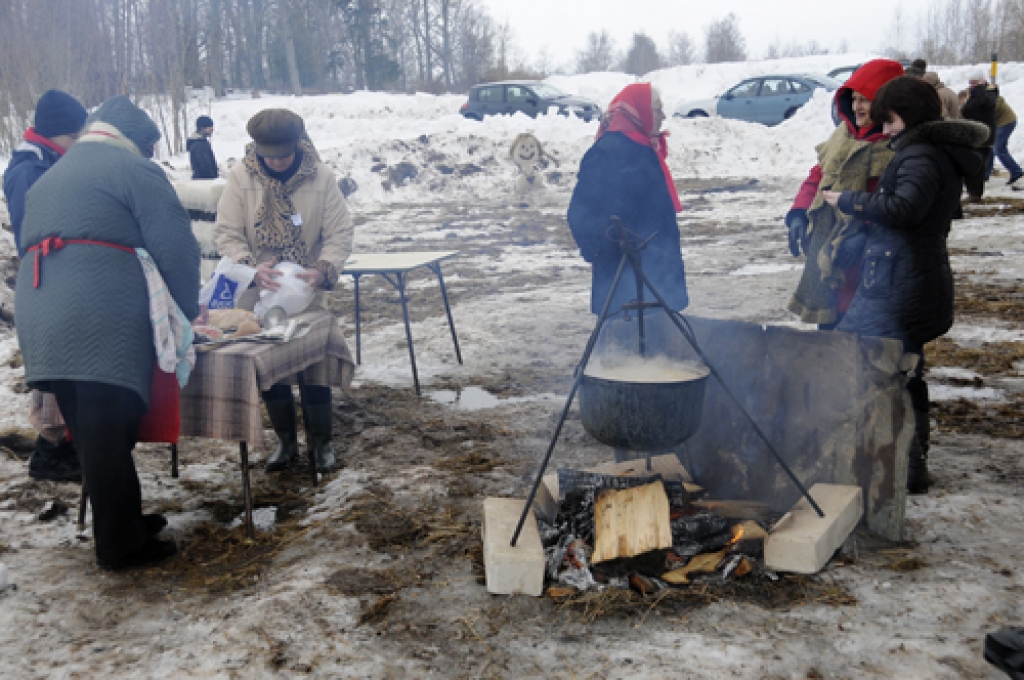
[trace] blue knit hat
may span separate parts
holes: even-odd
[[[214,127],[214,122],[211,117],[203,115],[197,118],[196,123],[196,127],[197,131],[207,128],[211,128]]]
[[[83,129],[87,116],[87,111],[79,101],[69,94],[60,90],[52,89],[43,94],[38,101],[35,109],[34,128],[37,133],[44,137],[51,138],[62,135],[78,133]]]

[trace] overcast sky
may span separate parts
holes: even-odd
[[[740,28],[747,42],[748,58],[762,58],[769,46],[778,41],[783,47],[795,40],[802,44],[814,40],[833,51],[837,51],[844,39],[850,52],[871,52],[881,50],[890,34],[897,5],[909,21],[924,13],[931,0],[862,0],[844,3],[823,0],[480,0],[499,24],[509,21],[527,63],[533,64],[541,50],[546,47],[553,64],[570,64],[576,52],[584,48],[588,33],[608,29],[620,51],[629,45],[633,33],[643,31],[656,41],[660,52],[667,53],[669,31],[686,31],[702,52],[705,27],[732,12],[738,17]],[[910,33],[908,49],[913,47],[914,35]]]

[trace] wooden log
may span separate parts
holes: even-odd
[[[701,500],[692,502],[692,506],[710,511],[731,519],[745,519],[768,520],[771,514],[770,508],[767,504],[755,501],[733,500]]]
[[[672,547],[669,503],[662,481],[657,481],[650,484],[621,490],[608,489],[600,493],[595,500],[595,546],[591,562],[596,563],[622,557],[632,557],[656,549]]]

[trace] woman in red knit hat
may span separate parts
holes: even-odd
[[[790,311],[800,315],[802,322],[818,324],[821,329],[834,329],[845,313],[856,290],[860,268],[860,259],[855,245],[857,229],[852,220],[825,202],[821,190],[850,191],[872,191],[894,156],[880,122],[871,120],[871,103],[880,87],[903,74],[903,68],[896,60],[876,59],[862,65],[835,94],[835,108],[841,120],[834,133],[817,147],[818,161],[802,185],[785,219],[789,234],[789,248],[793,256],[806,255],[806,262],[801,279],[789,305]]]

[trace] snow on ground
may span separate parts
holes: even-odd
[[[453,249],[463,253],[444,267],[465,364],[457,365],[431,275],[415,275],[410,283],[418,366],[429,400],[412,398],[405,332],[392,290],[381,282],[365,285],[363,358],[353,395],[386,406],[344,431],[346,466],[315,491],[254,471],[258,495],[283,508],[281,486],[308,499],[302,528],[258,580],[240,590],[204,591],[161,580],[160,570],[127,577],[98,572],[91,562],[91,543],[77,541],[69,518],[42,525],[35,517],[42,497],[64,498],[74,509],[77,487],[26,483],[24,462],[0,457],[0,557],[19,589],[0,593],[1,666],[14,677],[390,677],[747,677],[998,678],[979,653],[985,632],[1022,622],[1020,441],[939,432],[932,455],[937,488],[908,502],[907,545],[830,569],[821,577],[853,592],[858,605],[837,607],[806,603],[775,611],[725,600],[677,618],[607,619],[583,628],[544,602],[490,597],[477,585],[463,556],[450,557],[436,579],[402,591],[391,618],[412,622],[403,630],[359,623],[375,597],[341,596],[323,585],[340,566],[418,573],[405,552],[372,551],[343,514],[372,483],[428,511],[459,497],[448,476],[438,476],[433,439],[455,432],[496,431],[492,443],[463,441],[465,453],[483,447],[507,466],[473,476],[474,496],[523,494],[522,481],[543,448],[591,324],[588,271],[565,232],[564,214],[578,161],[593,139],[597,124],[553,116],[464,120],[457,114],[463,96],[361,94],[216,100],[214,148],[222,164],[238,162],[247,141],[245,121],[262,107],[287,106],[304,117],[312,139],[339,176],[355,179],[356,250]],[[787,122],[774,128],[720,119],[668,121],[672,167],[686,208],[680,220],[694,315],[799,326],[785,308],[799,274],[799,262],[788,254],[782,220],[797,187],[814,161],[814,146],[831,132],[829,97],[818,96]],[[184,447],[181,479],[170,479],[162,449],[144,446],[138,457],[147,507],[162,508],[170,518],[169,535],[187,547],[198,527],[237,518],[237,453],[233,445],[190,442]],[[971,215],[950,236],[955,268],[972,283],[1020,284],[1024,225],[1014,214]],[[869,55],[836,56],[679,68],[652,73],[668,104],[709,96],[752,74],[817,72],[865,60]],[[510,194],[516,171],[507,157],[510,140],[523,131],[534,132],[560,164],[548,167],[546,200],[538,208],[518,209]],[[1019,377],[992,382],[974,370],[952,367],[932,372],[934,401],[966,399],[980,407],[1020,397]],[[14,332],[0,333],[0,427],[25,423]],[[1020,324],[994,318],[960,320],[948,337],[960,345],[1024,341]],[[620,73],[552,78],[566,90],[606,101],[631,78]],[[569,463],[593,463],[609,456],[570,419],[558,456]],[[1004,64],[999,77],[1010,104],[1024,113],[1024,64]],[[964,87],[970,66],[938,70],[953,89]],[[352,335],[351,281],[344,281],[337,296]],[[272,534],[287,521],[270,506],[261,510],[262,526]],[[472,420],[470,387],[496,394]],[[925,566],[902,574],[884,565],[908,555]],[[417,176],[395,183],[388,173],[400,163],[411,163]],[[1008,204],[1015,196],[996,177],[988,194]],[[187,176],[185,156],[164,159],[173,177]],[[416,423],[386,420],[389,411],[424,416]],[[0,255],[14,253],[9,235],[0,233]],[[1024,159],[1024,136],[1010,147]],[[436,425],[459,419],[461,429]]]

